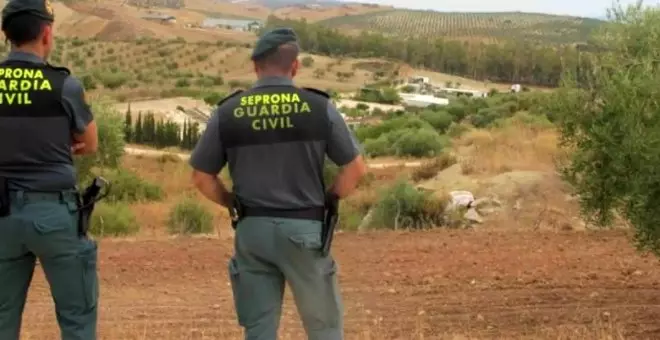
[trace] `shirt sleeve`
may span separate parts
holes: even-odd
[[[328,106],[327,111],[330,124],[330,137],[327,143],[327,155],[336,165],[343,166],[354,160],[360,153],[360,147],[357,139],[331,101],[328,101]]]
[[[73,132],[77,134],[81,134],[85,132],[88,125],[93,119],[93,115],[90,108],[85,99],[85,95],[83,86],[79,79],[73,76],[68,76],[63,83],[62,94],[62,102],[65,110],[69,115],[71,119]]]
[[[221,172],[226,164],[226,153],[220,139],[220,113],[217,108],[207,123],[207,125],[192,153],[190,158],[189,163],[195,170],[209,174],[216,175]]]

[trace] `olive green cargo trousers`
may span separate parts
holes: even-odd
[[[285,282],[290,285],[298,311],[309,340],[343,340],[343,308],[336,275],[337,267],[331,255],[323,257],[320,252],[322,223],[317,221],[279,218],[253,217],[246,217],[237,225],[235,241],[235,254],[229,261],[229,272],[239,324],[245,329],[245,340],[276,340],[280,321]]]
[[[26,297],[33,275],[36,259],[38,258],[50,287],[55,306],[57,320],[60,327],[62,340],[96,340],[98,285],[96,268],[97,262],[97,245],[93,240],[79,237],[77,229],[77,219],[75,197],[70,193],[30,193],[16,192],[11,197],[12,211],[10,217],[0,218],[0,340],[18,340]]]

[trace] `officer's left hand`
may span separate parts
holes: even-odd
[[[77,155],[81,153],[79,151],[85,148],[86,144],[82,142],[74,142],[74,143],[71,148],[71,152],[75,155]]]

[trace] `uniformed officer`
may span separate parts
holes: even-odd
[[[65,69],[49,65],[46,60],[53,47],[53,32],[54,12],[49,0],[9,0],[2,11],[2,30],[12,47],[8,57],[0,63],[0,171],[0,201],[6,209],[5,198],[9,203],[9,211],[0,211],[0,340],[19,340],[22,314],[37,258],[42,266],[50,287],[63,340],[96,340],[98,286],[96,269],[97,255],[96,243],[78,234],[75,194],[76,175],[72,160],[73,154],[95,153],[97,146],[97,130],[89,107],[85,102],[82,84]]]
[[[326,194],[344,198],[354,190],[366,169],[357,141],[325,93],[315,89],[295,87],[292,80],[298,70],[299,48],[296,35],[290,28],[269,31],[257,42],[252,57],[258,80],[251,89],[231,95],[219,104],[191,156],[190,163],[194,169],[193,180],[198,189],[209,199],[228,208],[234,196],[241,202],[244,218],[236,225],[235,254],[229,262],[229,270],[238,320],[245,330],[245,338],[251,340],[272,340],[277,338],[285,282],[289,283],[309,339],[335,340],[343,338],[343,309],[336,277],[337,267],[331,255],[324,257],[320,253],[322,221]],[[323,180],[324,161],[326,156],[343,168],[332,187],[326,192]],[[216,176],[228,163],[234,192],[229,192]]]

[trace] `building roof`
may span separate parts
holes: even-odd
[[[252,24],[261,24],[262,22],[258,20],[243,20],[235,19],[213,18],[206,18],[202,21],[201,26],[219,26],[242,27],[246,27]]]
[[[166,20],[170,20],[175,19],[175,17],[170,15],[162,14],[148,14],[141,17],[144,19],[149,19]]]

